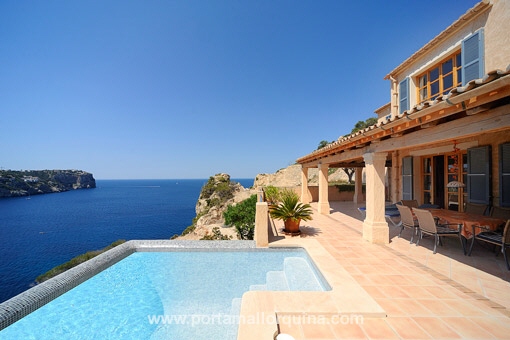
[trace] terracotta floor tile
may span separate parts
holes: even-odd
[[[485,329],[488,332],[492,334],[497,338],[502,339],[506,339],[510,338],[510,323],[508,318],[502,317],[497,318],[469,318],[471,321],[480,327]]]
[[[440,299],[453,299],[457,298],[457,295],[447,290],[442,287],[436,286],[431,286],[429,287],[422,287],[424,288],[422,289],[427,291],[436,297]]]
[[[435,317],[420,317],[418,318],[413,318],[414,321],[434,339],[459,339],[462,337],[439,318]]]
[[[376,299],[376,301],[387,314],[389,316],[406,316],[409,314],[403,310],[399,306],[401,303],[401,301],[397,301],[393,299],[382,298],[380,299]]]
[[[388,317],[386,320],[390,327],[398,334],[399,338],[404,339],[431,339],[431,336],[424,331],[413,319],[409,318],[398,318]]]
[[[371,296],[375,299],[380,298],[387,298],[387,297],[381,289],[376,286],[362,286],[364,290],[368,292],[370,296]]]
[[[479,340],[484,339],[494,339],[494,336],[486,331],[486,330],[470,320],[470,319],[462,317],[456,317],[452,318],[448,317],[447,318],[443,318],[443,320],[448,326],[454,330],[464,338],[477,339]]]
[[[330,325],[336,337],[336,339],[367,339],[366,335],[363,331],[360,325],[354,324],[344,324],[340,323],[336,324]]]
[[[409,299],[411,297],[409,293],[404,289],[398,286],[394,285],[395,286],[378,286],[379,289],[386,297],[396,299],[405,298]]]
[[[369,339],[398,339],[398,336],[392,328],[388,324],[385,319],[371,319],[365,318],[363,325],[361,327],[367,335]]]
[[[327,340],[335,339],[336,336],[331,328],[331,326],[327,324],[305,324],[307,325],[302,325],[302,327],[305,339],[329,339]]]
[[[468,301],[463,301],[458,299],[456,300],[452,300],[448,302],[448,306],[452,309],[458,312],[463,316],[487,316],[487,313]]]
[[[448,303],[445,303],[438,299],[418,299],[417,301],[424,306],[434,314],[437,316],[461,316],[463,315],[459,312],[453,309],[448,306]]]
[[[417,301],[413,299],[403,299],[401,300],[394,300],[398,302],[397,306],[405,313],[410,316],[432,316],[435,314]]]

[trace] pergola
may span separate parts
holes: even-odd
[[[391,115],[376,124],[354,134],[340,138],[336,141],[297,160],[302,166],[302,177],[301,200],[308,203],[312,199],[308,187],[308,168],[318,167],[319,171],[319,184],[318,211],[323,214],[329,214],[330,208],[328,197],[328,171],[329,167],[342,168],[356,168],[355,195],[353,200],[357,203],[361,202],[362,171],[364,167],[366,178],[366,216],[363,226],[363,238],[374,243],[389,243],[388,225],[385,219],[385,176],[387,167],[391,186],[390,198],[394,203],[402,198],[402,180],[400,171],[401,161],[400,153],[405,150],[420,148],[434,149],[438,152],[443,152],[457,140],[463,139],[476,138],[483,134],[506,131],[510,134],[510,64],[505,71],[498,70],[490,72],[483,78],[471,81],[463,87],[454,88],[450,93],[423,104],[415,106],[401,114]]]

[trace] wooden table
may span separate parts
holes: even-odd
[[[463,225],[461,234],[467,239],[473,238],[472,232],[473,228],[472,227],[473,225],[478,226],[484,226],[494,231],[501,225],[507,222],[504,220],[487,216],[469,213],[455,211],[442,209],[426,209],[431,212],[433,216],[440,218],[440,220],[446,221],[448,223],[454,224],[458,223]],[[480,232],[484,231],[481,229],[476,229]]]

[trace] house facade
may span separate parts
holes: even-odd
[[[390,101],[376,110],[378,123],[349,136],[343,137],[325,147],[302,157],[296,161],[302,165],[302,181],[301,198],[305,203],[310,201],[307,179],[308,168],[320,168],[318,210],[322,213],[330,213],[327,177],[329,167],[356,167],[356,187],[355,202],[361,203],[361,173],[364,168],[366,176],[366,218],[364,222],[363,238],[379,244],[389,242],[388,226],[383,215],[386,201],[396,202],[402,199],[415,199],[421,204],[432,204],[442,208],[462,211],[464,202],[481,203],[493,206],[510,207],[510,0],[485,0],[478,3],[419,50],[386,75],[385,79],[390,82]]]

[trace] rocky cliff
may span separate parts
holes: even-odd
[[[207,183],[202,189],[195,208],[196,212],[196,217],[193,223],[178,239],[200,239],[207,235],[211,235],[213,228],[218,227],[223,235],[232,236],[233,239],[239,239],[234,227],[225,227],[224,222],[223,213],[229,205],[236,204],[248,198],[252,195],[257,193],[257,188],[271,185],[278,187],[293,187],[301,185],[301,165],[293,165],[286,168],[278,170],[275,174],[260,174],[256,176],[252,189],[247,189],[241,186],[239,183],[231,182],[229,174],[218,174],[211,177]],[[330,182],[338,182],[343,181],[347,182],[348,177],[342,169],[330,169],[328,178]],[[309,169],[309,185],[317,185],[318,181],[318,169]]]
[[[273,174],[260,174],[256,176],[253,188],[264,187],[270,185],[278,187],[293,187],[301,185],[301,165],[297,164],[279,170]],[[330,168],[328,175],[328,182],[348,182],[348,175],[340,168]],[[312,186],[314,185],[318,185],[318,168],[310,168],[308,171],[308,184]]]
[[[30,170],[22,171],[0,170],[0,197],[14,197],[50,193],[61,192],[78,189],[96,188],[96,183],[92,174],[81,170]]]
[[[207,235],[211,235],[213,227],[218,227],[223,235],[232,236],[233,240],[238,238],[235,228],[231,227],[225,227],[224,222],[223,213],[229,205],[236,204],[250,197],[257,192],[253,189],[246,189],[239,183],[230,181],[230,175],[222,173],[211,176],[202,189],[195,208],[196,216],[192,225],[178,239],[200,239]]]

